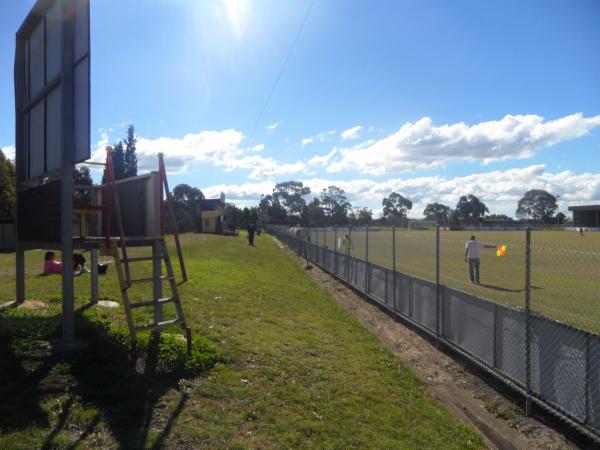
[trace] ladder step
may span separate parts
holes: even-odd
[[[171,276],[161,276],[157,278],[153,277],[151,277],[136,279],[131,279],[130,282],[132,284],[143,283],[152,282],[156,280],[156,279],[161,280],[172,280],[175,278]]]
[[[128,306],[131,308],[137,308],[141,307],[152,306],[156,304],[164,304],[176,301],[177,297],[168,297],[166,298],[162,298],[155,301],[154,300],[144,301],[133,303],[132,303]]]
[[[173,319],[160,322],[135,327],[135,332],[143,331],[151,329],[158,329],[167,327],[171,325],[184,323],[184,319],[180,318],[176,318],[178,319]]]
[[[132,262],[152,261],[152,260],[156,259],[159,260],[163,258],[159,256],[155,257],[157,258],[151,256],[147,256],[145,257],[141,257],[127,258],[127,262],[131,263]],[[125,259],[123,258],[122,257],[121,262],[125,262]]]

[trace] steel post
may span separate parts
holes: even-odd
[[[525,363],[526,367],[526,402],[525,415],[529,417],[532,415],[532,401],[531,396],[532,392],[531,383],[531,347],[532,333],[531,300],[531,229],[527,226],[526,233],[525,273],[525,299],[526,321],[526,342],[525,355],[526,359]]]

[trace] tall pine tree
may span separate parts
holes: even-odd
[[[114,171],[114,175],[116,180],[126,178],[125,165],[125,156],[124,149],[122,141],[118,141],[113,147],[112,152],[112,156]]]
[[[136,149],[137,137],[135,133],[134,125],[129,125],[127,129],[127,135],[125,139],[124,166],[124,177],[126,178],[133,177],[137,176],[137,158]]]

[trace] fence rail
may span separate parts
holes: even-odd
[[[399,240],[409,239],[392,228],[384,246],[390,258],[373,262],[373,250],[378,248],[377,233],[368,228],[354,229],[307,229],[270,226],[267,230],[295,251],[376,301],[392,315],[399,316],[473,362],[524,396],[526,404],[526,413],[530,415],[533,403],[553,414],[596,442],[600,442],[600,336],[589,329],[559,321],[535,310],[534,306],[541,294],[532,295],[536,288],[535,255],[543,250],[532,245],[531,231],[527,230],[517,251],[522,287],[514,292],[522,297],[521,305],[507,304],[487,299],[451,285],[452,278],[445,278],[444,250],[448,248],[446,236],[441,237],[439,228],[431,233],[432,239],[423,240],[420,251],[431,263],[425,272],[421,261],[400,261]],[[597,328],[593,317],[588,324],[592,330]],[[593,290],[600,291],[597,278]],[[412,264],[417,274],[409,273]],[[464,253],[464,240],[461,249]]]

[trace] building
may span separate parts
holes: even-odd
[[[600,228],[600,205],[586,205],[584,206],[572,206],[568,207],[568,211],[572,211],[573,215],[573,227],[583,227]]]
[[[204,233],[223,234],[225,226],[224,218],[225,202],[225,196],[222,192],[219,199],[204,199],[200,201],[199,224],[199,232]]]

